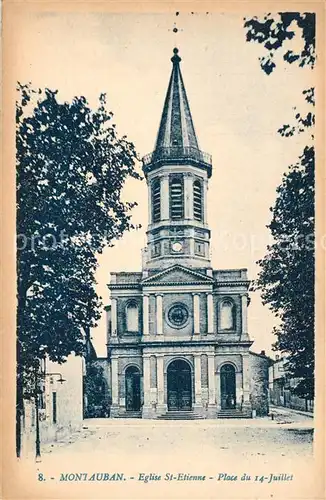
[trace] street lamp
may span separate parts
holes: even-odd
[[[66,381],[62,376],[63,375],[59,372],[51,372],[53,373],[49,373],[39,374],[35,373],[35,402],[36,424],[36,439],[35,443],[36,449],[35,461],[37,462],[41,462],[40,440],[39,417],[38,392],[38,376],[45,379],[48,376],[59,376],[59,379],[56,381],[62,384]]]
[[[54,372],[52,373],[48,373],[43,375],[46,376],[54,376],[56,375],[60,377],[57,380],[57,382],[61,383],[61,384],[65,382],[67,380],[63,378],[61,373],[59,372]]]

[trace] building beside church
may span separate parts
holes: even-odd
[[[280,406],[313,413],[314,409],[314,400],[312,400],[300,397],[293,393],[293,389],[297,386],[300,381],[300,378],[291,378],[289,374],[287,357],[283,355],[276,355],[276,359],[272,363],[269,368],[269,397],[270,403],[276,406]]]
[[[162,418],[181,415],[186,412],[194,418],[217,418],[235,416],[251,416],[253,408],[260,415],[268,413],[268,357],[252,353],[247,320],[249,282],[246,269],[221,270],[212,268],[210,258],[210,231],[207,218],[207,193],[212,171],[211,155],[200,151],[180,68],[178,50],[174,49],[171,74],[154,151],[143,158],[143,170],[148,186],[149,223],[147,233],[147,245],[143,252],[142,269],[138,272],[112,272],[109,286],[112,304],[107,308],[108,358],[101,361],[105,364],[110,394],[110,417],[140,416],[144,418]]]
[[[85,362],[84,358],[70,354],[65,363],[61,364],[51,361],[47,358],[43,358],[41,362],[41,369],[39,374],[40,384],[36,411],[34,398],[24,401],[24,416],[22,424],[22,455],[27,456],[30,454],[35,454],[36,448],[36,438],[37,414],[39,422],[39,436],[41,451],[44,444],[54,443],[63,439],[67,439],[73,433],[81,430],[83,423],[83,376],[85,373]]]

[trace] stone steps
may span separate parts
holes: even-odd
[[[167,411],[165,414],[157,416],[157,420],[196,420],[205,419],[205,416],[198,414],[192,410],[186,411]],[[217,419],[243,419],[252,418],[251,412],[248,412],[237,409],[227,409],[223,410],[219,410],[216,414]],[[142,411],[121,411],[118,415],[112,418],[127,419],[142,419]]]
[[[137,418],[141,419],[142,418],[142,414],[141,411],[126,411],[124,412],[120,412],[117,417],[113,417],[116,418]]]
[[[193,420],[201,419],[205,418],[201,415],[197,414],[192,411],[168,411],[168,412],[164,414],[157,417],[158,419],[163,420]]]
[[[251,412],[245,412],[241,410],[237,409],[227,409],[223,410],[219,410],[216,416],[220,419],[245,418],[252,418],[252,416]]]

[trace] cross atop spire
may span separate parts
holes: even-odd
[[[173,66],[165,101],[160,125],[156,143],[155,150],[160,148],[181,147],[189,147],[198,148],[198,143],[194,128],[191,114],[180,68],[181,57],[177,54],[179,49],[175,48],[173,57],[171,59]]]
[[[178,64],[182,61],[181,60],[180,56],[178,56],[178,52],[179,52],[177,48],[174,48],[173,51],[174,54],[172,58],[171,59],[172,63],[174,64]]]

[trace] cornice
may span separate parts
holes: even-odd
[[[217,287],[225,287],[232,286],[230,287],[241,286],[247,286],[247,288],[250,284],[250,280],[235,280],[231,281],[215,281],[214,286]]]
[[[215,289],[218,287],[232,287],[245,286],[248,288],[250,284],[250,280],[232,281],[218,282],[212,279],[192,281],[169,281],[163,282],[159,280],[155,280],[153,275],[153,280],[148,282],[144,280],[140,283],[131,283],[111,284],[107,284],[108,289],[113,290],[122,289],[120,290],[133,289],[139,289],[141,290],[144,286],[148,287],[152,287],[160,285],[165,286],[177,287],[184,286],[189,286],[204,285],[213,284]]]
[[[152,287],[157,286],[156,287],[160,285],[165,286],[177,287],[184,286],[207,285],[211,284],[210,282],[204,281],[183,282],[180,281],[176,282],[177,281],[165,282],[158,281],[156,282],[144,283],[143,286],[149,287],[154,286]]]
[[[132,348],[155,347],[187,347],[206,346],[227,347],[250,347],[255,341],[221,341],[215,338],[213,339],[195,338],[188,340],[144,340],[142,339],[137,342],[123,342],[119,341],[112,343],[106,343],[108,349],[117,348]]]
[[[169,219],[160,221],[156,223],[149,225],[146,234],[152,234],[156,231],[158,232],[162,230],[167,230],[176,229],[178,230],[186,228],[197,229],[207,233],[210,235],[211,231],[209,227],[205,224],[201,222],[196,221],[195,219],[187,219],[185,218],[177,224],[172,222]],[[165,237],[174,236],[170,234],[169,235],[165,235]]]
[[[221,347],[231,347],[229,346],[236,347],[238,346],[243,347],[249,347],[255,342],[250,340],[244,341],[246,340],[241,340],[239,341],[219,341],[218,344]]]
[[[140,283],[128,283],[114,284],[110,284],[110,283],[106,285],[110,290],[115,289],[141,289],[142,287]]]

